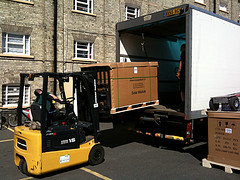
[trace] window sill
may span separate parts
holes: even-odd
[[[5,105],[1,107],[0,108],[1,109],[16,109],[17,107],[18,106],[10,105],[12,106]]]
[[[89,13],[77,10],[72,10],[73,13],[83,14],[96,17],[96,14]]]
[[[10,57],[19,58],[23,58],[34,59],[34,56],[29,55],[25,55],[11,54],[0,54],[0,57]]]
[[[17,108],[17,104],[16,106],[14,105],[2,105],[4,106],[0,107],[0,109],[16,109]],[[28,108],[31,106],[29,105],[25,105],[21,107],[23,108],[26,109],[24,108]]]
[[[206,4],[198,2],[195,1],[194,3],[201,5],[206,6]]]
[[[21,0],[12,0],[12,1],[25,4],[34,5],[34,2],[27,1]]]
[[[78,61],[87,62],[91,63],[89,62],[97,62],[97,60],[84,59],[78,58],[72,58],[73,61]]]
[[[229,14],[229,12],[228,11],[220,10],[219,8],[219,11],[225,13]]]

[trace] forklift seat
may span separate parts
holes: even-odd
[[[42,106],[40,104],[34,103],[31,105],[31,112],[33,117],[33,121],[36,121],[41,122],[41,112]]]

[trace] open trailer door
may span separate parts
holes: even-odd
[[[121,22],[117,24],[117,61],[122,62],[135,62],[154,61],[158,62],[158,90],[159,104],[170,106],[180,106],[181,104],[179,95],[178,80],[176,76],[180,60],[181,53],[180,48],[185,43],[187,47],[186,57],[186,61],[189,61],[188,51],[189,37],[189,12],[188,5],[183,5],[164,11],[157,12],[128,21]],[[185,85],[189,87],[189,84]]]

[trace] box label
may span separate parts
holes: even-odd
[[[138,72],[138,67],[134,67],[134,74],[137,74]]]
[[[133,89],[142,88],[144,88],[144,83],[133,83]]]
[[[209,151],[211,155],[222,157],[226,157],[230,159],[234,159],[239,156],[240,151],[239,150],[239,140],[238,131],[235,130],[237,126],[236,127],[236,123],[232,121],[222,120],[217,119],[216,121],[214,118],[215,122],[210,123],[209,128],[213,130],[214,131],[209,131],[209,143],[211,144],[210,147]]]
[[[232,134],[232,129],[229,128],[225,128],[225,133]]]

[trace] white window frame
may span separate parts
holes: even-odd
[[[140,16],[140,8],[132,7],[126,5],[125,8],[125,14],[126,20],[128,20],[136,18]],[[130,10],[128,9],[132,9],[135,11],[133,13],[128,11]]]
[[[93,60],[93,43],[87,42],[75,41],[74,44],[74,58],[76,59],[80,59]],[[86,52],[87,56],[88,57],[84,57],[78,56],[78,52],[77,54],[78,51]],[[79,49],[78,44],[86,44],[86,48],[80,48]]]
[[[205,4],[205,0],[195,0],[196,3]]]
[[[19,91],[20,87],[21,86],[15,85],[7,85],[7,84],[2,86],[2,98],[3,104],[2,102],[3,107],[14,107],[18,106]],[[23,99],[23,106],[29,106],[30,104],[30,85],[26,85],[24,86]],[[8,102],[8,99],[12,97],[17,97],[16,101],[15,101],[12,103]],[[13,88],[15,92],[9,92],[10,88]]]
[[[84,0],[74,0],[74,10],[84,12],[93,14],[93,0],[85,0],[88,2],[84,2]],[[80,7],[82,6],[86,6],[85,10],[78,8],[80,5]]]
[[[30,55],[30,36],[28,35],[17,34],[11,33],[2,33],[2,45],[3,43],[2,49],[2,53],[5,54],[17,54],[26,55]],[[22,53],[14,52],[9,51],[9,45],[15,45],[22,46],[22,48],[18,48],[22,50]],[[21,36],[22,42],[10,42],[9,40],[9,36],[17,36]],[[16,38],[18,37],[14,37]]]
[[[223,3],[220,2],[219,6],[219,10],[224,12],[228,12],[228,8],[227,4]]]

